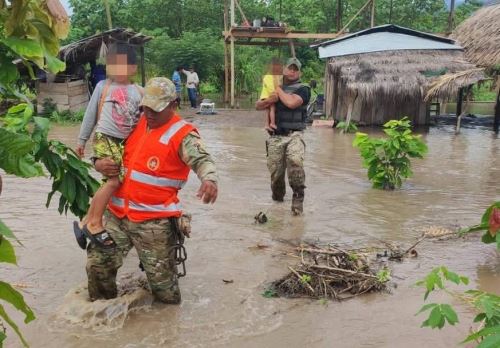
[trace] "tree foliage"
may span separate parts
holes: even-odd
[[[114,27],[123,27],[144,32],[155,38],[146,45],[146,55],[149,77],[158,74],[169,76],[177,65],[196,65],[201,81],[215,85],[217,90],[222,90],[224,61],[222,40],[224,0],[109,0],[110,4]],[[311,32],[334,32],[340,29],[336,27],[337,1],[317,0],[240,0],[241,6],[248,20],[269,16],[286,23],[290,28],[304,30]],[[434,32],[445,32],[447,27],[448,13],[443,0],[426,0],[404,1],[376,0],[375,25],[392,23],[419,30]],[[261,77],[266,64],[272,56],[289,57],[288,47],[278,48],[247,47],[236,46],[236,91],[243,93],[253,92],[260,88]],[[101,0],[69,0],[73,10],[71,31],[67,43],[108,29],[104,7]],[[304,82],[312,79],[321,80],[324,70],[324,63],[317,58],[317,52],[307,47],[297,49],[297,55],[303,64]],[[342,0],[342,26],[366,3],[366,0]],[[479,7],[478,0],[468,0],[456,9],[456,25]],[[369,7],[348,26],[350,32],[368,28],[370,24],[370,12]],[[236,9],[236,22],[242,24],[243,18]]]

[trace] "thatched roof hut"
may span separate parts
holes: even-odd
[[[459,42],[464,48],[467,59],[478,65],[486,68],[496,81],[496,89],[497,93],[496,100],[494,122],[494,130],[498,133],[500,126],[500,3],[485,7],[477,11],[469,18],[457,27],[451,36]]]
[[[320,57],[328,59],[326,66],[325,79],[326,114],[335,118],[352,120],[367,124],[382,124],[391,119],[407,116],[416,124],[427,124],[429,120],[428,102],[424,101],[425,93],[429,86],[437,77],[446,73],[455,73],[476,67],[465,60],[462,47],[455,45],[453,40],[393,25],[384,25],[359,32],[337,39],[328,41],[318,45]]]
[[[479,66],[490,68],[496,65],[500,65],[500,4],[482,7],[457,27],[451,35],[464,49],[466,59]]]

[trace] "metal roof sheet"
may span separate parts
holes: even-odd
[[[318,47],[320,58],[326,58],[357,54],[385,51],[402,50],[462,50],[462,47],[449,43],[402,33],[388,32],[376,32],[358,36],[351,37],[347,40],[340,40]]]

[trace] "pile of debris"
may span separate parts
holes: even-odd
[[[376,271],[370,265],[368,254],[364,253],[360,250],[343,250],[335,246],[318,247],[313,245],[301,245],[294,250],[294,256],[299,257],[301,261],[295,268],[289,267],[290,273],[273,283],[268,291],[273,291],[275,295],[282,297],[301,297],[324,298],[336,300],[343,300],[369,292],[386,290],[386,282],[390,279],[390,270],[381,267]]]

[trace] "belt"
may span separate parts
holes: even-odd
[[[295,132],[300,132],[300,130],[284,130],[282,131],[273,131],[269,132],[270,135],[283,136],[288,136]]]

